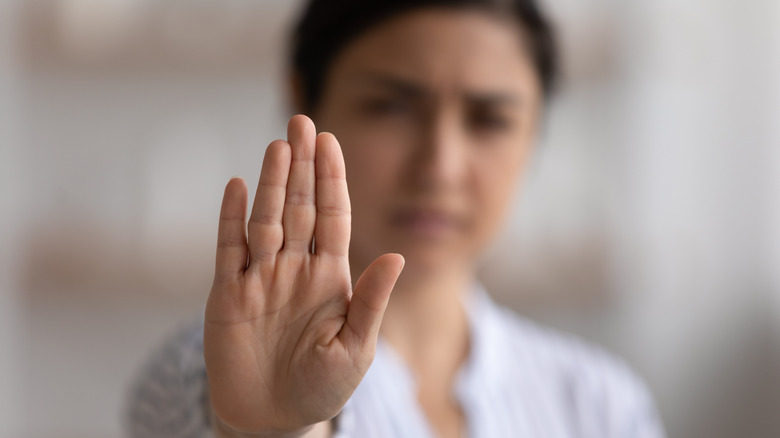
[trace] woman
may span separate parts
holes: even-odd
[[[493,304],[476,282],[476,260],[496,233],[533,145],[555,72],[550,28],[532,0],[406,1],[312,0],[295,34],[291,80],[294,103],[303,114],[290,119],[287,138],[268,145],[250,218],[246,222],[247,188],[238,178],[227,184],[220,217],[215,278],[206,308],[202,342],[198,328],[171,342],[148,369],[132,404],[131,427],[136,436],[208,436],[208,430],[221,437],[463,437],[661,437],[663,433],[643,385],[615,360],[593,348],[533,326]]]

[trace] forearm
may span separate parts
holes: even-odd
[[[212,411],[211,416],[213,425],[212,429],[216,438],[327,438],[331,437],[333,433],[332,429],[332,425],[330,421],[321,422],[299,431],[289,432],[271,432],[256,434],[249,434],[234,430],[222,422],[216,414]]]

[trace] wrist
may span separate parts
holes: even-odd
[[[212,429],[216,438],[326,438],[331,436],[333,429],[331,421],[326,421],[305,427],[298,430],[290,431],[272,431],[254,432],[250,433],[234,429],[222,421],[212,408],[211,412],[212,424]]]

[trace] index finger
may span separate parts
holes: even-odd
[[[226,186],[220,213],[217,243],[215,275],[215,282],[236,281],[242,274],[247,264],[247,242],[245,224],[247,197],[247,189],[243,180],[239,178],[232,178]]]

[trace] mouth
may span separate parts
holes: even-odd
[[[395,213],[392,218],[392,224],[404,232],[416,238],[429,239],[439,239],[447,237],[458,231],[461,226],[462,222],[459,216],[453,213],[437,209],[421,208],[411,208],[409,209],[403,209]]]

